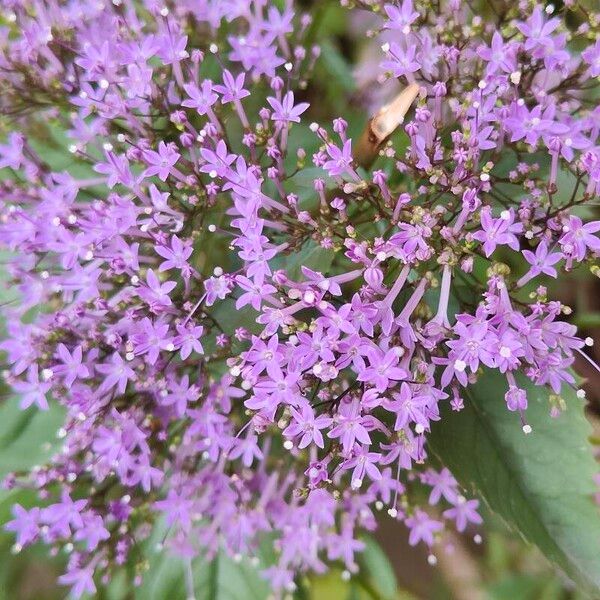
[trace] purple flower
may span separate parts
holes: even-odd
[[[320,430],[327,428],[331,425],[332,419],[324,415],[315,416],[313,409],[307,403],[301,405],[299,411],[291,407],[290,411],[293,421],[283,432],[283,436],[292,437],[302,436],[297,447],[303,449],[313,442],[320,448],[324,448],[324,441]]]
[[[499,69],[506,73],[513,73],[516,69],[516,49],[514,45],[510,44],[505,44],[503,37],[497,30],[493,35],[490,47],[484,45],[479,47],[477,52],[480,57],[487,62],[487,71],[488,75],[492,75]]]
[[[525,50],[531,50],[551,43],[550,35],[559,25],[561,20],[555,18],[545,21],[541,5],[536,7],[528,20],[524,22],[518,22],[517,27],[525,37],[526,41],[524,46]]]
[[[250,92],[244,88],[245,74],[241,72],[235,79],[233,76],[226,68],[223,72],[223,81],[224,85],[214,85],[213,89],[222,95],[221,100],[221,104],[238,101],[250,95]]]
[[[111,151],[105,151],[106,163],[97,162],[94,166],[94,170],[97,172],[107,176],[107,180],[106,185],[112,189],[115,185],[119,183],[127,187],[133,187],[135,184],[135,180],[130,169],[129,162],[126,156],[121,155],[117,155]]]
[[[392,73],[396,77],[400,77],[412,74],[420,69],[420,65],[416,60],[416,47],[411,44],[405,49],[395,42],[392,42],[388,52],[389,58],[381,63],[382,68]]]
[[[294,106],[294,93],[290,91],[286,93],[281,101],[273,97],[268,97],[267,99],[273,110],[271,117],[272,120],[284,123],[293,122],[300,123],[300,115],[304,113],[309,107],[309,103],[300,103]]]
[[[505,399],[508,409],[512,411],[522,411],[526,410],[528,405],[527,398],[525,390],[519,388],[513,385],[509,387],[509,389],[505,395]]]
[[[175,346],[169,335],[169,324],[159,321],[153,322],[151,319],[146,317],[132,329],[130,337],[135,356],[146,355],[146,359],[151,365],[155,364],[159,356],[161,350],[173,350]]]
[[[335,439],[340,438],[344,454],[348,455],[353,448],[356,441],[368,445],[372,442],[365,425],[370,422],[368,418],[360,416],[360,409],[357,402],[351,403],[342,405],[334,420],[335,424],[328,434],[328,438]]]
[[[167,497],[163,500],[158,501],[153,504],[156,508],[164,513],[167,525],[177,525],[186,531],[190,530],[192,522],[192,516],[191,512],[193,507],[193,502],[181,492],[171,488],[168,492]]]
[[[94,566],[89,566],[84,568],[69,568],[66,574],[59,576],[58,581],[63,585],[70,586],[71,594],[73,598],[78,599],[84,594],[96,594],[96,587],[93,580]]]
[[[595,253],[600,253],[600,238],[593,234],[600,232],[600,221],[595,221],[584,224],[580,218],[576,216],[571,216],[568,223],[563,229],[564,233],[559,242],[564,252],[575,257],[579,261],[584,260],[586,253],[588,249]]]
[[[353,158],[352,157],[351,140],[349,139],[344,142],[342,149],[333,144],[326,144],[326,150],[330,159],[323,164],[323,168],[327,171],[329,175],[333,177],[342,175],[349,172],[353,172],[352,165]]]
[[[413,423],[420,425],[424,429],[429,427],[429,421],[426,415],[426,408],[429,401],[429,397],[424,395],[414,395],[408,383],[403,382],[400,387],[400,392],[392,394],[394,399],[388,406],[396,415],[396,420],[393,428],[397,431],[405,428],[408,424]]]
[[[589,66],[589,75],[592,77],[596,77],[600,76],[600,40],[597,40],[595,44],[587,48],[583,51],[581,55],[583,59]]]
[[[86,379],[89,375],[89,369],[82,363],[83,351],[81,346],[76,346],[71,353],[62,342],[57,347],[57,354],[62,364],[56,365],[53,369],[54,374],[64,378],[64,382],[65,386],[70,387],[76,379]]]
[[[241,275],[236,277],[236,282],[239,287],[246,291],[236,300],[236,309],[239,309],[249,304],[257,311],[260,311],[262,303],[268,295],[275,293],[278,290],[273,286],[264,282],[262,277],[252,280]]]
[[[385,27],[394,30],[400,30],[403,34],[408,35],[410,31],[410,25],[419,18],[419,13],[415,11],[414,12],[412,0],[403,0],[400,8],[391,4],[386,4],[384,7],[386,13],[389,20],[386,23]]]
[[[517,283],[518,286],[522,286],[529,281],[540,274],[544,274],[556,278],[558,273],[553,266],[563,258],[560,253],[550,253],[547,242],[542,240],[536,248],[535,254],[527,249],[521,252],[531,267],[527,274],[522,277]]]
[[[37,506],[27,510],[17,503],[12,506],[12,512],[14,519],[6,523],[4,527],[7,530],[16,533],[16,542],[19,546],[24,547],[37,539],[40,531],[40,522],[41,510]]]
[[[427,473],[426,483],[432,487],[429,499],[429,504],[434,505],[438,504],[442,497],[449,502],[453,502],[455,500],[457,493],[457,483],[455,478],[447,468],[443,468],[438,472],[430,469]]]
[[[491,256],[497,245],[507,245],[514,250],[519,250],[519,241],[515,234],[522,232],[522,224],[513,222],[515,218],[513,209],[503,211],[499,219],[492,218],[492,212],[490,206],[484,206],[481,211],[481,222],[482,230],[478,231],[473,234],[473,238],[483,243],[484,251],[487,257]]]
[[[341,468],[348,469],[353,468],[351,479],[351,487],[355,490],[360,489],[367,474],[372,481],[379,481],[382,477],[377,465],[381,458],[381,454],[374,452],[368,452],[368,445],[364,444],[354,448],[353,457],[343,463]]]
[[[125,363],[119,354],[115,351],[112,355],[108,363],[97,364],[94,369],[105,376],[99,390],[104,392],[116,386],[120,395],[124,393],[129,381],[133,379],[135,375],[133,370]]]
[[[168,178],[174,166],[180,158],[180,154],[175,149],[172,144],[167,144],[161,140],[158,146],[158,152],[149,149],[144,152],[144,158],[149,166],[144,173],[145,177],[156,175],[163,181]]]
[[[158,312],[163,308],[172,304],[169,294],[176,286],[176,282],[172,281],[161,282],[152,269],[148,269],[146,277],[147,286],[141,286],[138,293],[150,306],[154,312]]]
[[[443,524],[437,520],[433,519],[424,511],[417,509],[414,514],[406,519],[405,523],[410,528],[409,541],[410,546],[414,546],[421,541],[431,547],[434,543],[434,535],[443,529]]]
[[[185,360],[190,356],[193,351],[199,354],[204,354],[204,350],[200,340],[202,337],[204,330],[203,326],[198,326],[178,324],[176,327],[178,334],[173,340],[175,347],[179,348],[181,359]]]
[[[250,467],[255,459],[260,460],[264,457],[258,445],[257,441],[258,439],[255,433],[250,432],[243,438],[238,438],[234,441],[232,449],[229,452],[229,459],[234,460],[240,457],[242,458],[242,462],[246,467]]]
[[[462,496],[458,495],[454,500],[454,507],[443,512],[443,516],[448,519],[455,519],[456,527],[459,532],[463,532],[466,528],[468,523],[481,524],[482,520],[481,516],[476,512],[479,505],[479,500],[467,500]]]
[[[218,99],[218,95],[213,91],[215,88],[210,80],[206,79],[202,83],[200,87],[193,83],[184,84],[184,88],[190,99],[183,99],[182,106],[196,109],[196,110],[200,115],[204,115],[208,113],[211,107],[215,104]]]
[[[228,154],[226,143],[221,139],[217,144],[214,152],[207,148],[201,148],[200,153],[205,162],[206,163],[200,166],[200,171],[208,174],[213,178],[218,177],[223,177],[230,172],[230,167],[236,159],[235,154]]]
[[[8,168],[15,169],[15,170],[20,168],[23,161],[23,154],[24,136],[17,132],[12,132],[9,136],[9,143],[5,145],[0,145],[0,169]]]
[[[48,404],[46,396],[51,387],[51,383],[47,381],[40,381],[39,376],[38,365],[35,363],[28,368],[26,381],[19,380],[13,383],[12,387],[20,394],[20,402],[19,406],[23,410],[34,404],[41,410],[48,410]]]
[[[385,392],[390,385],[390,381],[398,381],[407,378],[408,374],[406,370],[397,366],[399,361],[399,353],[397,349],[393,348],[384,353],[378,350],[373,349],[368,352],[370,366],[362,370],[358,375],[357,380],[373,384],[378,392]]]
[[[155,251],[166,260],[160,264],[159,271],[162,272],[171,269],[177,269],[182,271],[185,276],[189,277],[191,269],[187,261],[192,254],[193,250],[190,243],[184,243],[174,234],[171,239],[171,247],[158,245],[155,247]]]

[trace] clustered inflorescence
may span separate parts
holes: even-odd
[[[103,0],[4,0],[0,33],[0,104],[4,141],[0,149],[0,240],[19,302],[6,304],[6,381],[20,395],[22,407],[60,405],[66,410],[60,448],[43,467],[9,476],[5,485],[32,487],[39,493],[39,507],[13,509],[17,549],[40,540],[71,552],[62,580],[78,597],[130,560],[141,578],[144,562],[138,548],[160,519],[167,523],[166,545],[190,560],[224,551],[233,556],[252,556],[266,534],[275,542],[277,562],[262,567],[274,590],[293,590],[298,572],[326,570],[326,561],[338,561],[354,573],[361,531],[375,528],[375,508],[408,526],[411,544],[433,545],[446,524],[480,523],[477,500],[466,500],[450,472],[428,458],[427,437],[444,404],[461,411],[470,387],[485,369],[504,374],[506,410],[515,412],[515,425],[528,434],[526,380],[552,389],[552,415],[560,414],[562,388],[576,385],[570,367],[584,343],[561,317],[569,309],[549,298],[543,282],[582,263],[597,273],[600,221],[586,223],[577,207],[597,201],[600,190],[600,111],[594,98],[600,74],[599,17],[570,1],[558,16],[536,2],[500,3],[505,8],[480,16],[462,1],[361,2],[356,10],[371,11],[380,55],[379,78],[419,85],[419,93],[396,135],[379,149],[375,170],[357,160],[347,121],[313,124],[319,99],[311,95],[318,24],[286,2],[259,0]],[[520,253],[527,268],[510,268]]]

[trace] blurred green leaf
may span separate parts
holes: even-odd
[[[290,278],[296,280],[303,278],[301,267],[305,266],[311,269],[322,273],[326,275],[332,265],[335,255],[333,251],[322,247],[312,240],[308,240],[300,250],[289,255],[281,254],[271,261],[271,265],[276,269],[280,269],[285,268]]]
[[[370,588],[374,589],[382,600],[392,599],[397,598],[398,586],[395,574],[388,558],[377,542],[371,536],[366,536],[361,539],[365,544],[365,548],[358,556],[358,561],[360,568],[360,572],[359,579],[365,579]]]
[[[321,56],[322,64],[333,81],[339,89],[338,91],[353,92],[356,86],[353,74],[350,66],[337,47],[331,41],[327,40],[321,46]]]
[[[557,420],[549,417],[548,391],[545,387],[533,385],[522,376],[518,377],[518,385],[527,391],[529,406],[526,416],[533,429],[530,435],[523,434],[517,414],[508,411],[502,398],[506,385],[505,377],[497,372],[486,371],[466,395],[465,410],[454,414],[446,405],[441,421],[434,426],[429,442],[432,449],[467,489],[477,492],[491,508],[526,539],[538,546],[547,557],[577,583],[580,588],[594,597],[600,596],[600,521],[597,507],[592,500],[595,489],[593,478],[598,469],[588,439],[591,428],[584,415],[582,403],[570,388],[564,396],[568,408]]]
[[[196,600],[265,600],[269,595],[269,587],[267,581],[261,576],[259,571],[266,566],[262,561],[260,566],[252,566],[246,558],[237,563],[223,553],[219,553],[210,563],[197,559],[193,561],[192,569],[194,592]],[[166,550],[161,550],[150,561],[150,567],[144,578],[142,585],[137,589],[135,597],[141,600],[186,600],[189,596],[186,584],[186,564],[182,559],[169,555]]]
[[[12,471],[26,470],[37,464],[44,464],[51,456],[53,450],[60,445],[60,441],[56,438],[56,433],[64,421],[64,409],[51,401],[49,411],[41,411],[35,407],[31,407],[24,411],[19,408],[19,398],[12,397],[0,405],[0,479]]]

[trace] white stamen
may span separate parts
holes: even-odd
[[[454,362],[454,369],[459,372],[464,372],[466,368],[466,363],[462,360],[459,359]]]

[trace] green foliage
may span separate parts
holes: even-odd
[[[537,545],[549,559],[592,596],[600,595],[600,524],[597,507],[592,500],[595,489],[593,478],[598,469],[588,439],[590,427],[584,416],[582,403],[571,390],[564,396],[568,409],[557,419],[550,418],[548,392],[545,388],[528,383],[523,376],[518,379],[519,386],[527,390],[529,405],[526,416],[534,431],[529,435],[523,434],[517,414],[508,411],[502,399],[506,384],[503,375],[486,371],[467,395],[464,410],[454,415],[447,407],[429,439],[430,447],[466,488],[478,493],[488,505],[527,540]]]
[[[37,464],[43,464],[47,462],[52,452],[59,444],[55,434],[64,421],[64,410],[51,401],[49,411],[41,411],[33,406],[24,411],[19,408],[19,400],[15,396],[0,405],[0,479],[11,471],[27,470]]]

